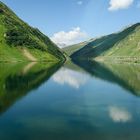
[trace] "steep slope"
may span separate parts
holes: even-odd
[[[76,44],[66,47],[62,48],[63,51],[66,52],[67,55],[70,56],[74,53],[78,51],[83,48],[83,47],[89,43],[89,41],[85,42],[84,42],[77,44]]]
[[[70,55],[73,59],[96,59],[94,58],[110,59],[112,58],[125,60],[125,59],[129,61],[129,59],[140,60],[140,23],[137,23],[127,28],[120,32],[112,34],[95,39],[92,41],[91,41],[84,46],[82,47],[80,46],[81,49],[75,52]],[[69,49],[70,51],[70,48]]]
[[[46,36],[43,34],[37,29],[31,27],[16,16],[6,5],[1,2],[0,3],[0,61],[31,61],[35,60],[40,61],[61,61],[65,60],[65,58],[63,54],[59,48]],[[23,53],[26,51],[28,53]],[[30,59],[30,58],[34,58],[35,59]],[[29,56],[30,54],[30,57],[26,57]]]

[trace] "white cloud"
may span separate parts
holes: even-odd
[[[67,68],[63,68],[55,74],[52,76],[54,77],[52,77],[55,82],[61,85],[67,84],[72,87],[76,89],[77,89],[82,85],[86,83],[87,79],[87,77],[84,77],[82,73],[82,75],[79,73],[72,70],[66,69]]]
[[[75,27],[77,28],[73,28],[71,31],[65,32],[66,31],[61,31],[57,33],[54,34],[51,38],[51,40],[55,42],[58,46],[62,48],[69,45],[77,43],[85,39],[87,39],[87,37],[88,37],[86,32],[82,31],[81,31],[80,27]]]
[[[126,9],[131,5],[133,5],[131,4],[135,1],[133,0],[110,0],[110,8],[109,6],[108,10],[113,11],[115,11],[121,9]]]
[[[83,1],[77,1],[78,6],[79,5],[82,5],[83,3]]]
[[[126,110],[122,108],[117,107],[113,106],[115,107],[109,107],[109,114],[113,121],[116,122],[123,122],[124,123],[130,121],[132,119],[132,115]]]

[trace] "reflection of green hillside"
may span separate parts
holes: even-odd
[[[127,64],[119,64],[107,63],[109,64],[104,64],[104,66],[110,70],[115,75],[121,79],[125,82],[131,87],[133,88],[137,95],[138,93],[140,96],[140,65],[135,65],[131,64],[133,65]]]
[[[91,74],[91,75],[113,83],[116,83],[122,87],[128,90],[135,95],[140,95],[140,66],[136,65],[122,64],[109,64],[111,63],[103,64],[91,61],[81,61],[83,62],[77,61],[79,62],[74,62],[78,65]]]
[[[52,74],[60,67],[60,64],[48,63],[40,63],[42,64],[34,63],[27,64],[23,63],[18,63],[20,64],[0,64],[0,111],[1,113],[7,109],[9,107],[16,101],[27,94],[32,90],[37,88],[44,82],[49,79]]]
[[[85,73],[85,72],[82,68],[75,64],[71,61],[66,61],[64,67],[69,69],[83,73]]]

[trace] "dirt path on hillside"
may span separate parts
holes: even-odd
[[[23,51],[24,56],[29,59],[29,60],[33,62],[37,61],[37,60],[28,50],[24,48]]]

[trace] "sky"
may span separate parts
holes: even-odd
[[[0,0],[9,6],[18,16],[30,25],[39,29],[45,34],[51,38],[55,43],[62,47],[73,44],[96,37],[109,34],[121,30],[127,26],[135,23],[140,22],[140,0]]]

